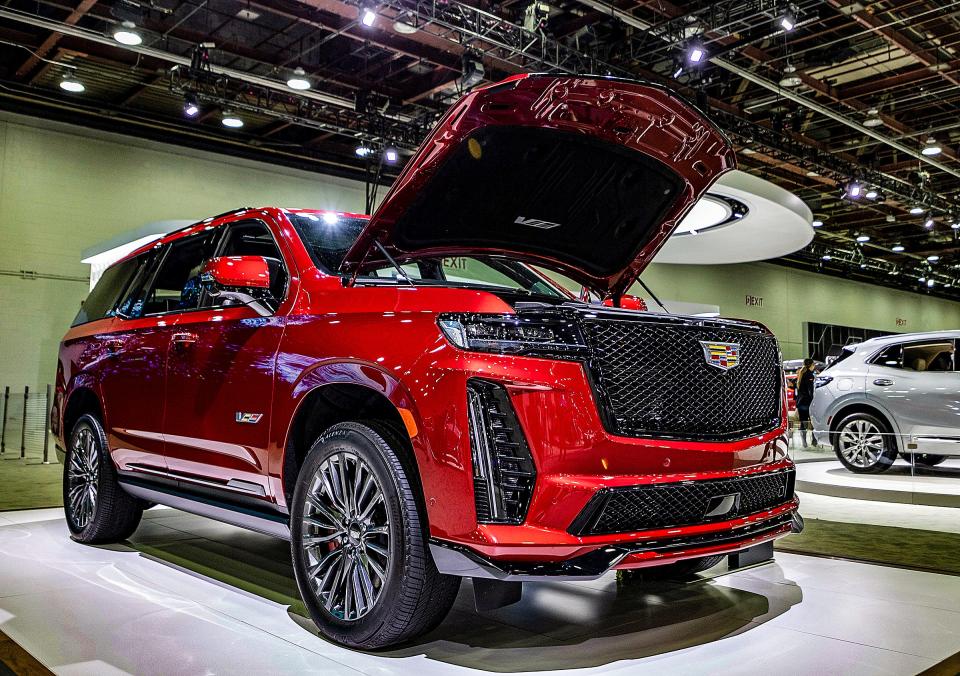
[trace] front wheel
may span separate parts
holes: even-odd
[[[299,475],[292,502],[291,525],[291,547],[296,581],[309,614],[323,635],[349,647],[375,649],[407,641],[435,627],[446,616],[459,590],[460,578],[439,574],[429,553],[426,526],[414,488],[400,459],[402,441],[391,428],[375,423],[340,423],[327,430],[310,450]]]
[[[834,449],[838,458],[847,469],[855,473],[879,473],[888,470],[894,462],[897,456],[896,442],[885,423],[872,414],[862,412],[851,414],[842,420],[833,434]]]
[[[96,417],[85,413],[76,423],[71,433],[64,460],[63,485],[63,500],[66,520],[73,540],[87,544],[101,544],[118,542],[126,539],[135,531],[142,517],[142,504],[123,490],[118,483],[116,470],[110,457],[105,434],[102,425]]]

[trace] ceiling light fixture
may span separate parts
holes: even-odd
[[[865,194],[866,199],[875,200],[879,195],[877,190],[871,187]]]
[[[389,164],[395,164],[398,160],[399,155],[396,148],[389,147],[384,150],[384,161]]]
[[[955,230],[956,230],[960,229],[960,222],[956,222],[956,221],[952,223],[950,227]]]
[[[918,278],[918,282],[922,283],[926,282],[926,277],[924,277],[922,276]]]
[[[787,63],[783,70],[783,77],[779,82],[780,87],[789,88],[797,87],[802,84],[802,79],[796,74],[797,68],[788,62]]]
[[[867,116],[862,125],[869,128],[877,127],[883,125],[883,121],[879,116],[879,111],[875,108],[870,108],[867,112]]]
[[[244,122],[236,114],[224,110],[221,117],[221,122],[223,126],[235,129],[244,127]]]
[[[376,21],[377,15],[373,9],[368,7],[362,7],[360,10],[360,22],[367,27],[372,27]]]
[[[924,227],[927,229],[933,229],[935,222],[931,214],[927,214],[926,218],[925,216]]]
[[[786,32],[792,31],[797,23],[795,8],[793,5],[789,5],[786,10],[778,18],[777,24]]]
[[[59,85],[61,89],[73,93],[80,93],[85,91],[85,87],[81,81],[75,77],[72,71],[66,71],[63,75]]]
[[[899,253],[905,251],[905,247],[901,244],[897,244],[893,246],[892,245],[891,250],[892,252]]]
[[[855,240],[859,243],[865,243],[870,241],[870,237],[866,235],[858,235]]]
[[[825,254],[820,258],[825,261],[829,261],[832,260],[832,256],[828,254]]]
[[[939,261],[940,257],[937,255],[931,255],[926,258],[927,261],[931,263],[935,263]]]
[[[819,219],[816,219],[811,222],[811,226],[815,228],[821,227],[823,224],[823,220]]]
[[[297,66],[294,70],[291,77],[287,81],[287,86],[298,91],[302,91],[310,89],[311,85],[310,81],[306,78],[306,73],[301,66]]]
[[[691,42],[687,51],[687,57],[688,61],[694,64],[698,64],[705,60],[707,55],[702,43],[695,41]]]
[[[922,206],[918,205],[914,205],[909,209],[909,213],[913,215],[918,215],[923,213],[924,212],[924,208]]]
[[[926,139],[924,147],[921,150],[921,154],[925,156],[934,156],[938,155],[942,152],[942,148],[936,141],[932,135]]]
[[[197,116],[200,111],[199,103],[196,95],[192,92],[186,92],[183,110],[185,116],[193,118]]]
[[[416,25],[416,18],[414,14],[409,11],[398,16],[393,25],[394,31],[401,34],[408,35],[416,33],[419,29]]]
[[[126,20],[113,28],[112,36],[118,43],[129,46],[136,46],[142,44],[142,37],[136,30],[136,26],[132,21]]]
[[[928,287],[933,287],[935,284],[935,280],[931,278],[926,281]]]
[[[360,144],[355,149],[355,153],[358,157],[365,158],[373,153],[373,148],[363,144]]]
[[[862,185],[856,180],[851,180],[845,187],[844,192],[844,196],[850,199],[856,200],[860,198],[862,194]]]

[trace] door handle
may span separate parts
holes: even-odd
[[[177,333],[172,336],[171,341],[172,346],[176,349],[179,349],[197,342],[198,336],[193,333],[183,332],[185,333]]]
[[[894,380],[887,378],[878,378],[873,381],[873,385],[881,386],[885,387],[894,385]]]

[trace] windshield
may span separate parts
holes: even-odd
[[[568,300],[568,296],[525,265],[502,256],[459,256],[439,258],[424,258],[402,265],[403,276],[391,265],[383,265],[368,271],[357,279],[371,283],[407,283],[407,279],[418,285],[464,286],[486,288]],[[288,213],[287,215],[317,266],[328,274],[337,274],[345,256],[367,222],[365,218],[347,217],[330,213]]]

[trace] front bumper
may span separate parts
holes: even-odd
[[[588,580],[597,578],[613,569],[637,568],[662,565],[686,559],[732,553],[803,530],[804,522],[797,510],[798,503],[796,498],[782,507],[739,520],[731,527],[724,527],[708,532],[618,543],[597,547],[588,552],[565,560],[549,561],[512,561],[489,558],[461,545],[434,539],[430,543],[430,551],[440,573],[465,577],[493,579],[503,581],[530,581],[559,578]]]

